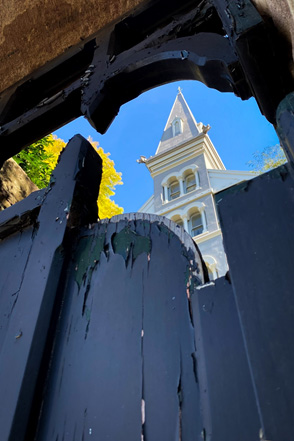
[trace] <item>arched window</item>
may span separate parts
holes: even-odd
[[[180,122],[177,120],[174,125],[175,127],[175,135],[180,134]]]
[[[189,231],[192,237],[196,236],[203,233],[204,228],[201,213],[195,213],[190,217],[189,224]]]
[[[181,215],[176,215],[174,216],[170,219],[178,225],[182,227],[184,227],[184,223],[181,217],[179,216]]]
[[[169,200],[172,200],[178,198],[180,195],[180,189],[179,182],[176,180],[175,180],[171,182],[168,189]]]
[[[196,180],[195,175],[194,173],[190,173],[185,179],[185,189],[186,193],[188,193],[196,189]]]
[[[183,123],[182,119],[177,117],[177,119],[176,117],[172,123],[172,126],[173,136],[177,136],[177,135],[182,133],[183,131]]]
[[[218,272],[217,266],[217,262],[215,258],[211,256],[204,255],[203,258],[205,262],[208,272],[209,280],[211,281],[216,279],[219,277]]]

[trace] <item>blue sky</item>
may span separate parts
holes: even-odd
[[[183,94],[197,122],[202,122],[211,126],[209,135],[223,161],[226,168],[233,170],[249,170],[247,162],[251,160],[254,152],[279,143],[274,127],[261,115],[256,101],[252,98],[247,101],[243,101],[232,94],[219,92],[209,88],[196,81],[182,81],[165,85],[151,90],[143,94],[136,99],[122,106],[118,115],[105,135],[101,135],[92,128],[85,118],[80,118],[58,130],[55,134],[67,142],[72,136],[79,133],[86,138],[90,136],[101,145],[106,152],[110,152],[111,156],[115,163],[116,170],[122,172],[124,185],[118,187],[114,199],[127,212],[137,211],[150,196],[153,192],[153,182],[145,165],[136,162],[140,155],[149,156],[154,155],[162,134],[163,130],[180,86]]]

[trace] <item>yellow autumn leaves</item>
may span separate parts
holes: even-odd
[[[103,169],[98,201],[99,215],[100,219],[109,218],[115,215],[123,213],[123,208],[118,206],[111,198],[115,193],[115,186],[123,184],[121,175],[122,174],[116,171],[114,161],[109,158],[110,153],[105,153],[102,147],[101,147],[89,137],[88,140],[100,156],[103,163]],[[62,140],[53,135],[49,135],[49,141],[44,149],[48,156],[45,160],[52,171],[57,163],[60,153],[67,144]]]
[[[100,219],[109,218],[115,215],[123,213],[123,208],[118,206],[110,197],[115,194],[115,189],[116,185],[123,185],[121,174],[115,170],[114,163],[109,157],[111,153],[105,153],[102,147],[101,147],[89,137],[88,140],[91,144],[96,150],[102,160],[103,166],[102,177],[99,194],[98,200],[98,204],[99,214]]]

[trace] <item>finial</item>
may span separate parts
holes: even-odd
[[[179,95],[182,91],[181,87],[179,85],[178,90]]]
[[[146,163],[147,162],[147,158],[145,156],[141,155],[139,159],[136,160],[137,163]]]
[[[203,125],[202,130],[205,135],[211,128],[212,127],[208,124],[209,125]]]

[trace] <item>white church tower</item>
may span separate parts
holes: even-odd
[[[214,193],[244,180],[252,179],[252,173],[241,171],[227,171],[211,140],[208,135],[209,126],[197,123],[179,87],[178,92],[155,155],[143,161],[150,172],[154,182],[154,195],[140,208],[139,212],[152,213],[168,217],[188,231],[196,242],[207,265],[211,279],[223,276],[228,270],[226,258],[223,247],[221,230],[219,224],[214,199]]]

